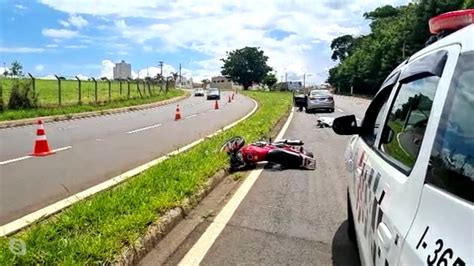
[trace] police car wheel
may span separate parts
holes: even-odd
[[[347,211],[348,227],[348,231],[347,231],[349,239],[354,243],[356,243],[356,234],[353,216],[349,195],[349,192],[347,192]]]

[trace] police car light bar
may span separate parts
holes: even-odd
[[[451,31],[460,29],[470,24],[474,24],[474,9],[467,9],[463,10],[448,12],[434,17],[429,20],[429,26],[431,34],[437,34],[443,31]]]

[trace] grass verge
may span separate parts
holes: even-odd
[[[29,118],[59,115],[75,114],[77,113],[93,111],[98,111],[122,107],[126,107],[162,101],[168,99],[184,95],[184,91],[180,90],[171,90],[166,93],[163,92],[155,95],[144,98],[121,99],[110,102],[105,102],[101,104],[89,104],[47,108],[45,107],[41,107],[32,109],[16,110],[5,110],[4,112],[0,112],[0,121],[15,120]]]
[[[131,245],[140,236],[146,232],[148,226],[169,209],[180,206],[184,200],[197,192],[213,174],[227,166],[226,155],[218,151],[223,142],[232,136],[239,135],[250,141],[254,141],[266,135],[278,121],[282,117],[287,113],[292,103],[291,93],[246,92],[245,94],[259,101],[260,108],[250,117],[229,130],[204,141],[186,152],[173,157],[149,169],[143,173],[110,190],[99,193],[70,207],[59,214],[9,237],[0,238],[0,265],[58,264],[100,264],[109,262],[127,246]],[[27,250],[24,256],[15,256],[9,249],[9,241],[12,238],[24,240]]]

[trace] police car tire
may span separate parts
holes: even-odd
[[[353,216],[349,195],[349,193],[347,190],[347,211],[348,227],[348,231],[347,231],[349,239],[354,243],[356,243],[356,234]]]

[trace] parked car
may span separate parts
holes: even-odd
[[[362,124],[358,126],[354,115],[335,118],[332,129],[339,135],[355,135],[350,139],[345,156],[345,163],[350,174],[347,193],[348,229],[349,237],[357,242],[362,265],[474,265],[474,236],[473,232],[474,202],[474,122],[472,115],[474,111],[474,9],[445,13],[429,20],[429,25],[435,42],[414,54],[396,68],[386,79],[366,111]]]
[[[334,112],[335,105],[333,96],[332,95],[328,90],[312,90],[309,94],[307,99],[306,106],[306,111],[308,112],[312,112],[312,111],[324,109],[329,111],[330,112]]]
[[[218,88],[209,88],[207,92],[207,100],[220,100],[220,92]]]
[[[194,90],[194,96],[204,96],[204,90],[202,88],[198,88]]]

